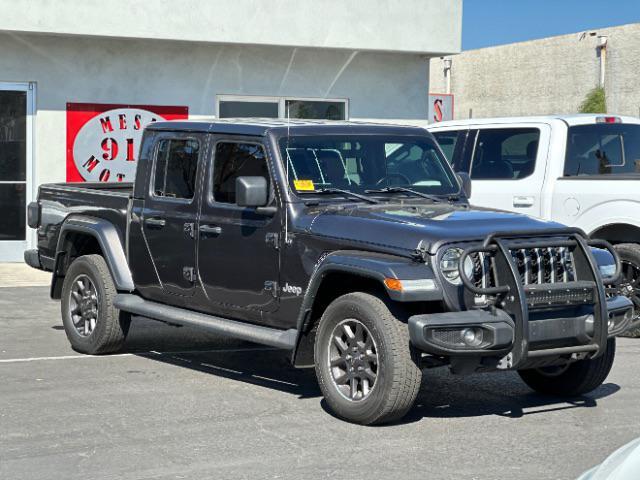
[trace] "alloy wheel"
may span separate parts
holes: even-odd
[[[91,279],[86,274],[80,274],[73,281],[70,294],[69,309],[69,313],[76,331],[80,336],[87,337],[91,335],[95,328],[97,323],[98,317],[99,299],[97,290]]]
[[[368,397],[375,387],[378,374],[378,353],[376,343],[369,329],[361,322],[355,319],[347,319],[340,322],[333,330],[329,339],[328,364],[333,384],[343,397],[351,401],[360,401]]]

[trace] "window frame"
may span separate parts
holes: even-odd
[[[333,98],[315,97],[293,96],[244,95],[224,94],[216,94],[215,112],[216,118],[220,118],[220,102],[226,102],[224,101],[235,102],[272,103],[278,103],[278,119],[282,120],[287,118],[286,105],[286,101],[299,101],[335,103],[343,103],[345,110],[345,116],[344,120],[334,120],[337,121],[344,121],[349,120],[349,98]]]
[[[198,174],[201,169],[202,159],[202,149],[203,143],[199,137],[191,134],[177,135],[174,133],[158,136],[155,140],[153,151],[153,161],[150,178],[148,184],[148,192],[150,197],[155,201],[160,201],[185,204],[192,204],[198,195]],[[198,155],[196,169],[196,178],[194,184],[194,193],[191,198],[187,198],[160,196],[155,194],[155,184],[158,161],[158,157],[160,142],[176,140],[182,141],[191,140],[198,142]]]
[[[514,126],[510,125],[495,126],[485,127],[477,125],[470,129],[476,131],[469,159],[469,175],[472,181],[486,181],[484,182],[497,181],[501,182],[508,181],[523,181],[531,179],[535,174],[538,167],[538,161],[540,153],[540,146],[543,136],[543,129],[538,125],[518,125]],[[524,177],[514,178],[473,178],[473,172],[475,156],[478,150],[478,145],[482,132],[492,131],[492,132],[502,130],[537,130],[538,134],[538,146],[534,160],[534,166],[530,173]],[[505,139],[500,144],[504,143]]]
[[[268,180],[268,196],[267,207],[273,204],[275,196],[275,184],[274,177],[270,163],[269,149],[265,143],[253,137],[221,136],[213,139],[211,146],[210,165],[206,186],[205,200],[208,207],[215,208],[223,208],[238,211],[246,210],[249,207],[240,206],[235,203],[215,201],[214,190],[214,178],[216,165],[217,149],[218,144],[223,143],[229,143],[255,145],[261,147],[265,155],[265,161],[269,177]]]

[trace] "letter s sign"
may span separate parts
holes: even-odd
[[[449,94],[429,94],[428,113],[428,118],[430,122],[440,122],[449,120],[453,120],[453,95]]]

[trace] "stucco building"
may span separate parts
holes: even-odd
[[[462,0],[358,0],[346,2],[339,0],[205,0],[109,1],[88,0],[30,1],[0,0],[0,127],[0,261],[20,260],[24,249],[34,240],[25,225],[25,206],[35,197],[39,183],[70,180],[131,181],[141,132],[144,124],[158,119],[245,116],[349,119],[368,118],[428,118],[429,58],[460,52]]]

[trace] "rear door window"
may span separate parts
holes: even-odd
[[[471,178],[481,180],[513,180],[526,178],[534,172],[540,136],[540,130],[536,128],[508,128],[506,129],[480,129],[477,138],[472,163]]]
[[[164,139],[159,142],[157,149],[153,192],[154,196],[181,199],[193,199],[199,151],[199,142],[194,139]]]
[[[640,125],[608,124],[571,126],[568,131],[567,148],[564,173],[565,177],[595,175],[626,175],[640,173]]]

